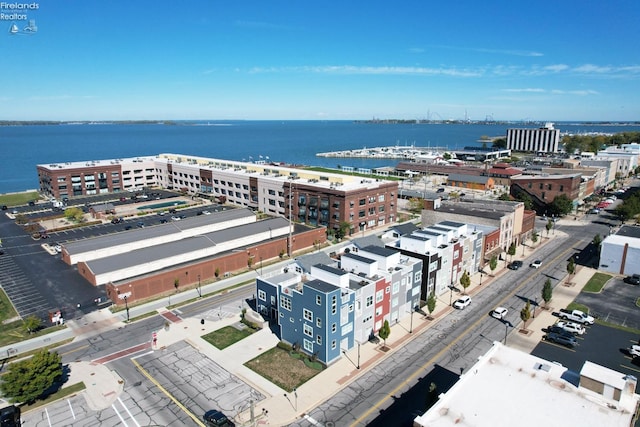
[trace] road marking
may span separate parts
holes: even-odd
[[[64,356],[84,349],[90,347],[90,345],[86,345],[82,346],[70,351],[62,353],[58,353],[62,356]]]
[[[107,355],[97,359],[92,360],[93,363],[97,363],[104,364],[114,360],[116,360],[131,354],[150,348],[151,344],[147,342],[144,343]]]
[[[125,405],[123,401],[122,401],[120,397],[117,398],[117,399],[130,417],[136,425],[138,427],[140,427],[140,425],[134,417],[130,411]]]
[[[305,413],[304,418],[308,421],[313,425],[316,426],[322,426],[322,424],[310,416],[306,414]]]
[[[201,427],[207,427],[200,420],[197,416],[196,416],[190,411],[180,402],[172,395],[141,366],[135,359],[131,359],[137,369],[155,385],[168,397],[181,409]]]
[[[359,425],[363,420],[380,407],[386,401],[393,396],[396,396],[400,389],[408,385],[430,365],[453,347],[473,329],[477,327],[479,323],[486,318],[482,316],[454,339],[451,343],[447,345],[418,369],[401,383],[375,403],[359,417],[355,419],[351,426]],[[517,287],[499,301],[497,305],[503,305],[507,299],[512,297],[527,284],[531,281],[538,278],[536,274],[535,276],[530,276]],[[552,263],[574,249],[569,247],[556,256],[550,263]]]
[[[68,404],[74,420],[76,419],[75,413],[72,407],[70,399],[67,399]]]
[[[46,407],[45,408],[44,407],[45,411],[45,412],[47,419],[48,422],[50,427],[52,426],[49,414],[48,415],[48,411]]]
[[[115,404],[111,404],[112,407],[116,413],[116,414],[121,421],[125,426],[126,427],[128,427],[128,425],[123,418],[118,410],[116,409]]]

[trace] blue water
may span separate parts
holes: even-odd
[[[173,201],[171,202],[167,202],[150,205],[142,206],[137,208],[137,210],[149,210],[158,209],[168,207],[177,206],[186,204],[186,202],[182,201]]]
[[[102,124],[15,126],[0,126],[0,146],[2,150],[2,166],[0,170],[0,193],[39,188],[36,165],[74,161],[97,160],[153,155],[161,153],[176,153],[241,161],[264,160],[329,167],[348,166],[369,168],[396,165],[397,160],[326,158],[317,157],[315,153],[367,147],[414,144],[421,147],[447,147],[451,149],[477,145],[481,136],[505,136],[510,125],[460,124],[373,124],[344,121],[243,121],[218,122],[212,121],[207,123],[172,125],[150,124]],[[600,126],[576,124],[555,124],[563,132],[608,132],[640,131],[640,126]]]

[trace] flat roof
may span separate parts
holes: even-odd
[[[134,242],[164,236],[167,241],[178,239],[180,234],[185,230],[191,229],[213,224],[223,223],[231,220],[244,218],[256,215],[248,209],[229,209],[223,211],[215,212],[210,215],[201,215],[188,218],[178,221],[168,221],[167,223],[141,228],[136,228],[122,232],[66,243],[65,242],[64,246],[68,253],[72,255],[89,252],[107,247],[125,245]],[[144,222],[145,217],[140,217],[138,222]]]
[[[583,387],[576,387],[562,377],[569,370],[562,366],[495,342],[493,347],[462,375],[456,384],[439,399],[425,414],[414,419],[414,426],[444,427],[475,426],[510,427],[514,426],[527,427],[570,425],[621,427],[630,425],[634,415],[634,408],[625,407],[621,402],[613,401]],[[637,395],[628,399],[637,403]]]
[[[212,232],[156,245],[86,262],[93,274],[98,275],[133,267],[139,265],[157,262],[165,258],[206,249],[223,242],[235,240],[282,227],[288,227],[289,223],[286,219],[278,217]],[[163,268],[170,267],[170,265],[164,265]]]

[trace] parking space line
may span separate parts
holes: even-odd
[[[122,401],[120,397],[117,398],[118,401],[122,406],[125,410],[129,416],[133,421],[137,427],[140,427],[140,425],[134,417],[130,411],[125,405],[123,401]]]
[[[68,404],[74,420],[76,419],[75,413],[71,404],[71,403],[70,399],[67,399]]]
[[[137,369],[155,385],[170,399],[191,418],[195,421],[198,426],[203,427],[207,427],[200,420],[197,416],[196,416],[190,411],[180,402],[171,394],[153,377],[139,364],[137,360],[131,359]]]
[[[118,410],[116,409],[115,404],[113,404],[111,405],[115,412],[118,417],[125,426],[125,427],[129,427],[125,420],[123,418]]]

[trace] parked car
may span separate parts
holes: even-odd
[[[176,221],[180,221],[182,218],[179,216],[174,215],[174,216],[171,217],[171,220]]]
[[[566,335],[554,333],[547,333],[544,338],[546,341],[559,344],[567,347],[572,348],[577,345],[577,339],[573,336]]]
[[[539,268],[541,266],[542,262],[541,260],[534,260],[530,265],[530,267],[538,269],[536,268]]]
[[[210,211],[206,210],[202,211],[202,214],[205,215],[210,215],[211,213]]]
[[[208,411],[204,414],[203,419],[204,423],[209,427],[235,427],[235,424],[230,420],[221,412],[213,409]]]
[[[550,326],[544,331],[547,333],[553,333],[563,335],[572,336],[573,334],[564,330],[564,329],[560,327],[556,324]]]
[[[453,307],[457,309],[463,310],[464,309],[469,305],[471,301],[470,297],[466,295],[459,298],[453,303]]]
[[[636,274],[633,274],[633,275],[625,277],[624,280],[624,282],[629,284],[636,285],[640,285],[640,275]]]
[[[445,190],[445,188],[439,188],[435,191],[438,193],[443,193]]]
[[[143,222],[138,222],[137,225],[138,228],[143,228],[145,227],[145,223]]]
[[[62,247],[59,243],[55,243],[53,246],[53,248],[57,253],[61,253],[62,251]]]
[[[585,329],[583,325],[573,322],[560,321],[555,324],[560,328],[575,335],[581,335],[585,333]]]
[[[491,316],[497,319],[499,319],[501,320],[505,318],[508,312],[508,310],[506,308],[502,307],[498,307],[491,311]]]
[[[632,345],[632,346],[628,348],[628,352],[631,357],[640,357],[640,345]]]
[[[523,262],[521,261],[518,260],[511,262],[508,266],[509,269],[514,270],[518,270],[521,266],[522,268]]]

